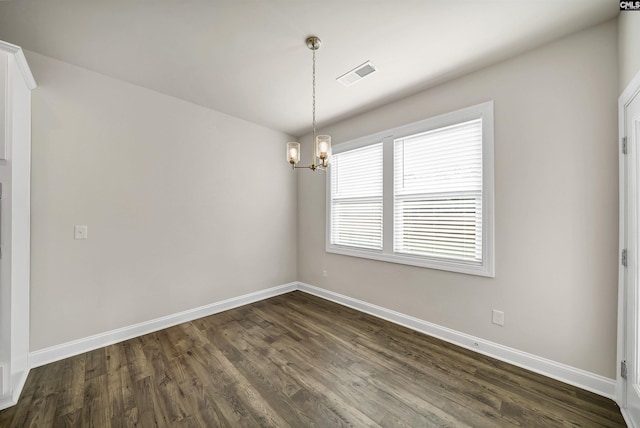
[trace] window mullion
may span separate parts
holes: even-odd
[[[394,227],[393,229],[394,221],[393,191],[394,167],[394,141],[393,136],[388,136],[383,139],[383,254],[393,254]]]

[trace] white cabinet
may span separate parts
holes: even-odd
[[[1,187],[0,210],[0,410],[13,405],[18,399],[29,370],[28,358],[29,346],[29,291],[30,249],[30,167],[31,145],[31,91],[36,85],[23,53],[19,47],[0,41],[0,183]]]

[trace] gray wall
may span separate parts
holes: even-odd
[[[496,278],[484,278],[324,253],[325,185],[323,174],[301,173],[298,177],[298,280],[472,335],[611,378],[615,378],[617,269],[618,187],[616,108],[618,92],[617,21],[613,20],[498,64],[319,131],[332,135],[334,144],[489,100],[495,101],[495,213]],[[505,327],[490,324],[492,308],[505,311]],[[328,277],[322,277],[322,269],[328,270]]]
[[[31,351],[115,329],[296,280],[296,181],[284,159],[284,146],[290,136],[28,51],[27,58],[39,87],[33,93],[32,200]],[[75,224],[88,225],[88,241],[72,239]]]
[[[634,76],[640,72],[640,12],[636,11],[629,11],[627,12],[621,12],[619,16],[619,50],[620,82],[620,93],[624,90]]]

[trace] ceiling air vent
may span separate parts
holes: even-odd
[[[336,80],[346,86],[350,86],[360,80],[376,71],[376,67],[369,61],[367,61],[352,70],[337,78]]]

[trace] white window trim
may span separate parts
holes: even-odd
[[[493,100],[484,103],[437,116],[392,129],[338,144],[333,147],[333,153],[339,153],[383,141],[384,171],[383,192],[383,249],[379,251],[332,245],[330,240],[331,224],[331,189],[330,174],[326,174],[326,224],[325,245],[326,252],[350,256],[468,274],[490,277],[495,277],[494,223],[494,135]],[[475,265],[468,262],[458,262],[454,260],[431,257],[413,256],[393,253],[393,179],[394,175],[393,142],[396,139],[479,118],[483,118],[482,135],[483,145],[482,152],[483,160],[482,207],[483,211],[482,226],[483,230],[482,263]]]

